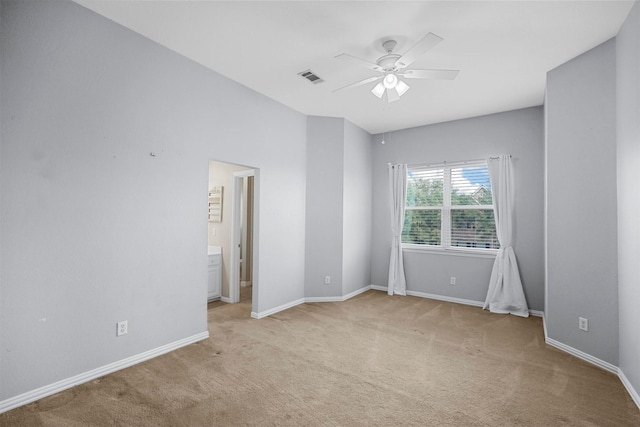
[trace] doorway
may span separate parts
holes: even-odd
[[[212,264],[212,251],[220,254],[220,269],[218,298],[210,298],[213,291],[209,290],[209,307],[213,308],[224,303],[241,303],[253,312],[257,287],[257,271],[256,267],[257,237],[255,230],[257,218],[258,181],[257,170],[246,166],[215,161],[209,161],[209,224],[208,229],[209,263]],[[215,282],[210,273],[209,288]],[[219,298],[220,303],[214,303]]]

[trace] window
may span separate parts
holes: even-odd
[[[492,199],[491,186],[486,162],[468,162],[461,164],[409,168],[407,179],[407,196],[404,227],[402,237],[403,244],[449,249],[499,249],[499,243],[497,239]]]

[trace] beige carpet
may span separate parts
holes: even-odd
[[[541,319],[491,314],[478,308],[412,297],[388,297],[384,292],[370,291],[345,302],[304,304],[261,320],[249,319],[249,301],[235,305],[211,306],[209,310],[209,339],[0,415],[1,426],[229,426],[234,425],[277,426],[520,426],[640,426],[640,413],[616,376],[544,344]]]

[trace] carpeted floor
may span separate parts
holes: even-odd
[[[478,308],[413,297],[389,297],[384,292],[369,291],[345,302],[304,304],[261,320],[250,319],[250,300],[234,305],[211,305],[209,309],[209,339],[0,415],[0,425],[33,426],[280,426],[640,426],[640,412],[616,376],[545,345],[541,319],[491,314]]]

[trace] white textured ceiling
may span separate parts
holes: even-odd
[[[539,105],[543,104],[546,72],[615,36],[633,5],[633,1],[307,1],[113,1],[75,0],[81,4],[213,70],[307,115],[343,117],[371,133],[376,133]],[[398,42],[396,53],[403,53],[429,31],[445,39],[408,68],[437,68],[462,70],[454,81],[410,80],[411,89],[397,102],[389,104],[369,93],[374,83],[337,93],[332,91],[355,81],[376,75],[373,71],[333,58],[339,53],[348,53],[374,62],[384,53],[380,42],[391,37]],[[316,86],[300,77],[297,73],[310,69],[326,81]]]

